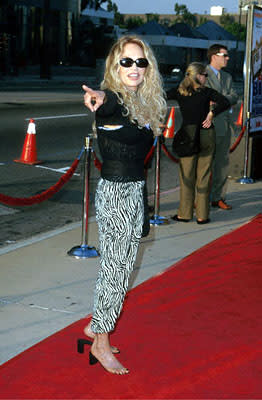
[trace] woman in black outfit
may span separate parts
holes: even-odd
[[[173,220],[181,222],[189,222],[193,217],[194,203],[196,208],[196,216],[198,224],[204,224],[210,222],[209,215],[209,198],[211,169],[215,148],[215,131],[212,122],[213,117],[224,111],[231,106],[229,101],[222,95],[213,89],[204,86],[208,75],[204,65],[197,62],[192,62],[187,68],[184,80],[180,84],[178,89],[172,89],[167,92],[167,98],[177,100],[180,108],[183,120],[182,125],[185,129],[192,129],[192,127],[199,132],[199,152],[192,155],[180,158],[179,163],[180,191],[180,201],[178,213],[172,217]]]
[[[84,330],[85,334],[94,339],[90,352],[90,365],[98,361],[106,370],[115,374],[125,374],[129,372],[118,360],[114,355],[119,350],[110,346],[109,334],[114,328],[121,311],[129,280],[135,260],[144,222],[144,208],[143,195],[145,183],[144,168],[144,160],[152,145],[153,137],[161,134],[160,125],[164,122],[166,114],[166,105],[162,83],[155,58],[149,46],[136,36],[122,36],[113,46],[107,58],[106,62],[104,79],[101,85],[102,91],[94,91],[84,85],[86,106],[96,113],[96,129],[99,147],[103,162],[100,179],[98,183],[95,202],[99,232],[100,269],[96,285],[92,320]],[[91,100],[95,101],[94,106]]]

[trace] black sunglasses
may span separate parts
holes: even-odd
[[[128,57],[120,59],[120,65],[125,68],[129,68],[130,67],[135,63],[137,67],[142,68],[146,68],[148,65],[149,64],[147,59],[145,58],[139,58],[135,60],[134,60],[131,58]]]
[[[200,73],[200,75],[207,77],[208,77],[208,73]]]

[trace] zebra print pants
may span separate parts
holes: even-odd
[[[103,333],[112,331],[121,311],[126,293],[128,288],[129,278],[133,268],[138,248],[139,242],[141,238],[144,216],[143,193],[144,181],[132,182],[125,183],[119,182],[112,182],[101,178],[98,183],[95,200],[96,212],[96,217],[98,225],[99,233],[100,268],[96,284],[94,300],[94,307],[91,328],[94,333]]]

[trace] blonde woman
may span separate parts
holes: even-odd
[[[84,85],[85,95],[85,105],[91,110],[96,112],[96,123],[97,139],[103,162],[100,179],[97,187],[95,204],[99,233],[100,269],[95,290],[94,309],[91,323],[84,330],[85,334],[94,339],[89,353],[91,365],[99,361],[108,372],[121,375],[129,372],[114,355],[118,350],[110,345],[109,338],[109,333],[113,331],[121,311],[141,236],[144,217],[143,193],[145,184],[144,167],[144,160],[152,145],[153,137],[161,134],[160,125],[164,122],[166,115],[166,103],[161,79],[155,58],[149,46],[137,36],[122,36],[112,47],[106,60],[104,78],[101,85],[101,91],[94,91]]]
[[[193,217],[194,201],[196,206],[196,216],[198,224],[205,224],[210,222],[209,215],[209,195],[211,171],[215,148],[215,131],[212,121],[215,116],[229,108],[230,104],[226,97],[225,97],[213,89],[205,87],[205,85],[208,74],[204,65],[198,62],[193,62],[188,67],[186,71],[185,76],[178,89],[172,89],[167,92],[168,99],[174,99],[178,102],[181,112],[183,120],[182,124],[184,132],[198,132],[198,149],[194,148],[194,153],[187,156],[180,157],[179,166],[180,188],[180,201],[178,213],[171,218],[178,222],[189,222]],[[212,102],[212,112],[210,107]]]

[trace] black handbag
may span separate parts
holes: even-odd
[[[172,146],[172,150],[178,157],[182,157],[191,156],[198,153],[200,149],[200,129],[199,125],[182,125],[175,135],[173,139]]]

